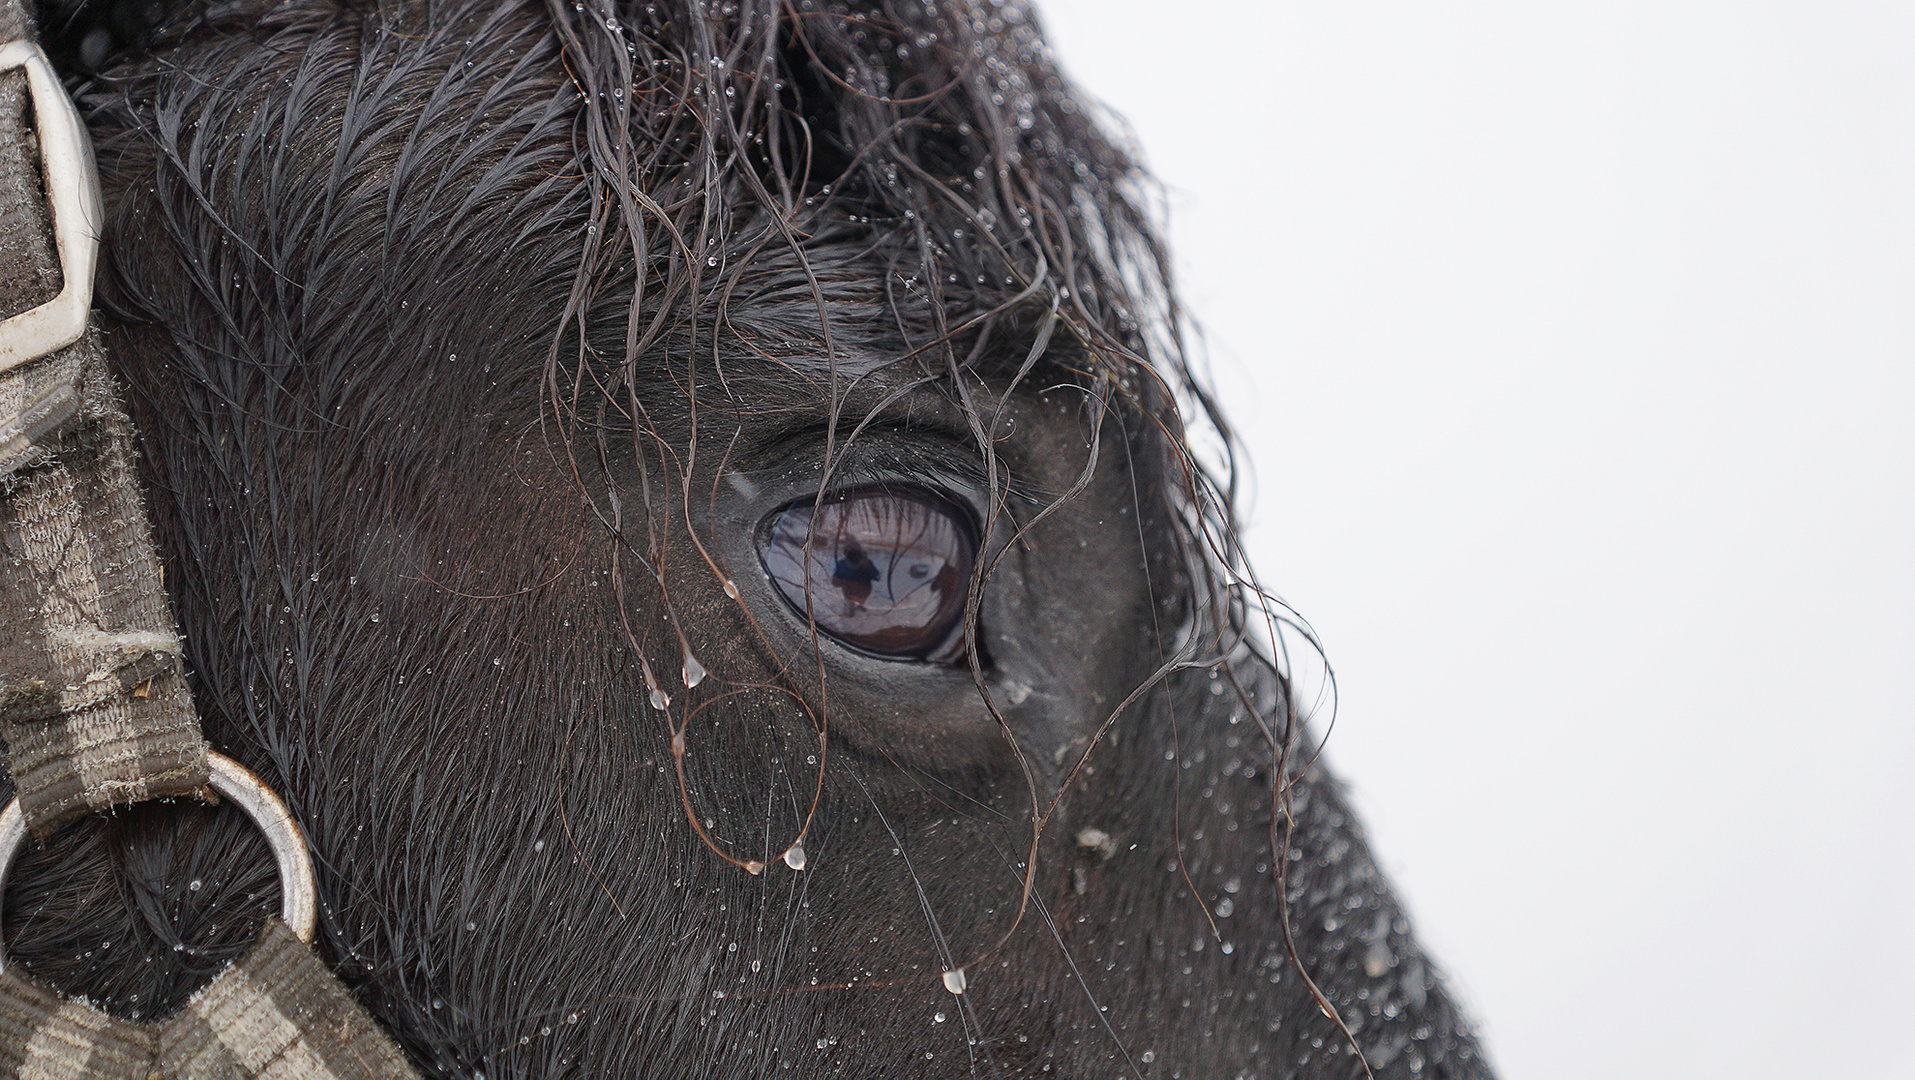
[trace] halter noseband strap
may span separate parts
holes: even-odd
[[[156,798],[226,794],[259,821],[281,862],[284,916],[268,922],[258,943],[163,1023],[122,1021],[35,983],[0,954],[0,1076],[62,1078],[246,1078],[264,1076],[348,1080],[415,1077],[404,1057],[309,948],[314,926],[311,868],[301,835],[277,797],[237,764],[208,751],[184,676],[180,650],[135,475],[132,433],[88,312],[101,217],[91,152],[84,128],[39,47],[21,0],[0,0],[0,339],[0,728],[17,797],[0,817],[0,886],[26,831],[40,837],[86,813]]]

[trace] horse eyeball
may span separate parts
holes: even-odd
[[[787,602],[829,636],[864,652],[891,659],[925,659],[952,648],[962,617],[977,547],[969,516],[949,501],[928,492],[865,488],[826,496],[820,504],[807,500],[786,507],[772,516],[759,547],[765,570]]]

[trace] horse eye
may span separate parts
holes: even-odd
[[[801,616],[811,617],[822,632],[858,649],[887,658],[924,659],[948,643],[962,618],[976,549],[969,516],[947,501],[927,492],[863,489],[828,496],[818,505],[807,499],[775,513],[760,545],[765,569],[784,597]]]

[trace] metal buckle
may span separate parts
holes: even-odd
[[[316,922],[316,888],[310,854],[302,834],[281,800],[252,773],[225,755],[208,752],[212,788],[242,809],[264,833],[277,864],[282,888],[281,918],[304,944],[312,943]],[[0,813],[0,895],[4,894],[7,878],[28,834],[24,816],[17,797]],[[4,940],[0,940],[0,971],[6,964]]]
[[[97,174],[88,133],[44,53],[33,41],[17,40],[0,47],[0,74],[17,67],[25,69],[34,109],[42,173],[52,211],[54,235],[63,277],[62,291],[52,300],[0,322],[0,373],[76,342],[86,332],[103,216]]]

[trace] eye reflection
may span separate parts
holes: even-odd
[[[927,492],[863,489],[830,496],[816,508],[809,499],[778,511],[760,548],[766,570],[784,597],[801,615],[809,613],[821,631],[857,648],[891,658],[924,658],[947,642],[961,619],[976,548],[967,517],[949,503]]]

